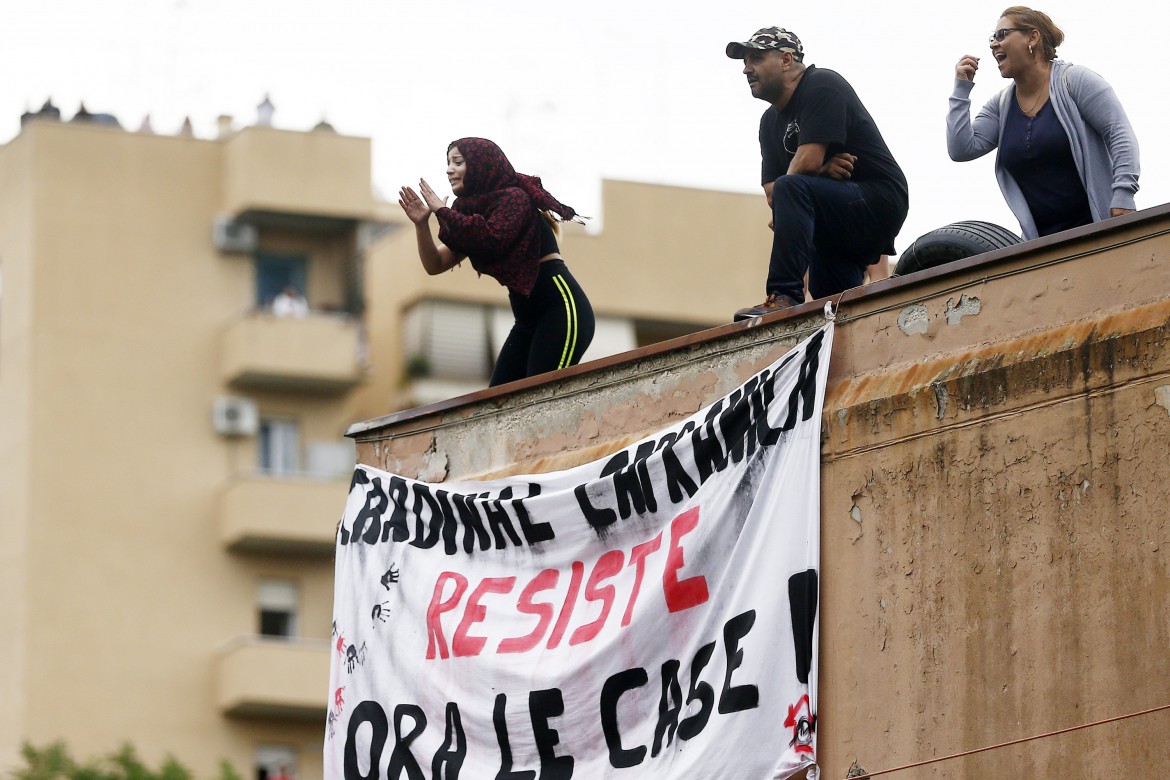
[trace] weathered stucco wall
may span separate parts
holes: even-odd
[[[1166,660],[1170,646],[1170,575],[1166,443],[1170,437],[1170,305],[1164,302],[975,352],[931,385],[837,409],[826,416],[822,495],[823,565],[821,743],[824,756],[877,769],[962,751],[1170,703]],[[1119,766],[1141,767],[1155,775],[1170,769],[1170,712],[942,764],[937,777],[1105,777]],[[1091,761],[1075,770],[1081,750]],[[859,382],[836,393],[843,400]],[[936,776],[921,770],[900,777]]]
[[[910,277],[890,280],[843,296],[823,420],[821,669],[819,747],[826,778],[843,778],[853,760],[872,772],[1170,703],[1170,465],[1170,209],[1164,207]],[[429,480],[553,470],[598,457],[713,401],[822,323],[818,304],[764,322],[731,325],[617,362],[579,367],[552,381],[537,380],[353,427],[361,462]],[[1170,771],[1170,712],[1164,712],[899,773],[896,777],[1106,777],[1122,771],[1158,776]]]

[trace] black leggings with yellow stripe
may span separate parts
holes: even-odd
[[[530,296],[526,297],[510,291],[509,298],[516,321],[501,349],[490,382],[490,387],[577,364],[592,340],[595,328],[595,321],[591,305],[580,286],[569,272],[563,260],[554,259],[542,262],[537,282]]]

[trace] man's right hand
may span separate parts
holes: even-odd
[[[841,152],[834,155],[829,160],[825,162],[822,168],[821,175],[835,180],[842,181],[850,179],[857,157],[847,152]]]
[[[957,64],[955,74],[957,79],[970,81],[974,81],[974,76],[978,68],[979,58],[972,55],[964,55]]]

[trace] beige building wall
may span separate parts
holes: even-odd
[[[32,388],[27,379],[32,373],[32,237],[34,203],[24,195],[31,192],[31,160],[0,152],[0,336],[0,464],[0,587],[0,700],[6,703],[0,710],[0,755],[13,756],[16,735],[21,731],[27,711],[26,675],[29,648],[26,638],[30,610],[29,595],[28,560],[31,493],[31,456],[33,451]]]
[[[679,319],[706,327],[729,322],[734,310],[758,303],[766,297],[764,286],[773,233],[767,227],[769,215],[763,193],[735,193],[607,180],[603,184],[603,234],[576,242],[577,230],[567,241],[567,250],[573,253],[574,268],[581,266],[582,281],[607,290],[606,312],[632,317],[667,320]]]
[[[353,443],[343,437],[353,423],[387,413],[401,404],[403,319],[410,306],[428,300],[468,301],[506,308],[506,290],[466,267],[434,279],[421,272],[411,227],[402,225],[397,205],[374,202],[370,188],[369,141],[322,132],[295,133],[253,126],[215,140],[137,134],[91,125],[34,120],[0,151],[0,775],[17,760],[19,745],[64,739],[78,757],[105,754],[129,740],[148,762],[173,755],[201,776],[213,776],[222,758],[250,777],[258,745],[292,749],[298,778],[319,778],[332,653],[332,537],[347,488]],[[676,333],[727,321],[734,308],[759,301],[769,242],[762,196],[605,182],[602,230],[567,227],[563,252],[602,316],[669,324]],[[261,473],[258,434],[225,435],[213,425],[213,406],[222,397],[244,399],[263,419],[298,421],[302,471]],[[256,253],[307,257],[306,292],[313,314],[305,320],[283,320],[256,309]],[[298,604],[294,639],[258,638],[258,589],[269,579],[293,583]],[[212,226],[222,217],[256,230],[256,246],[243,251],[219,251]],[[325,465],[303,474],[315,444],[350,447],[350,459],[336,476],[338,452]],[[363,277],[366,310],[350,310]]]
[[[354,252],[356,224],[373,216],[366,140],[298,133],[294,150],[285,150],[286,133],[255,128],[218,141],[143,135],[99,127],[34,122],[0,152],[0,397],[2,472],[0,539],[3,631],[0,635],[0,767],[13,764],[22,739],[38,744],[63,738],[78,757],[108,752],[128,740],[152,763],[171,753],[205,777],[225,758],[250,777],[255,747],[271,743],[296,750],[300,778],[319,777],[331,631],[332,564],[328,554],[286,554],[277,546],[233,552],[220,532],[224,496],[240,476],[257,470],[257,438],[222,436],[212,426],[212,401],[222,395],[247,396],[264,415],[300,419],[302,447],[314,441],[338,442],[350,420],[346,391],[298,390],[296,375],[279,384],[239,387],[222,373],[225,335],[254,309],[254,267],[249,255],[217,252],[211,225],[220,214],[279,213],[260,233],[261,250],[301,252],[309,258],[308,296],[315,309],[339,309],[344,303],[343,265]],[[221,690],[237,644],[257,634],[257,588],[267,577],[295,582],[300,603],[295,641],[262,643],[271,656],[250,678],[262,694],[260,713],[229,713]],[[318,671],[309,702],[281,703],[280,659],[291,647],[308,648],[308,666]],[[280,184],[281,200],[248,184],[269,183],[263,166],[296,174]],[[365,149],[355,166],[332,168],[334,144]],[[349,197],[313,184],[335,175],[348,177]],[[343,504],[345,477],[314,480]],[[329,229],[305,222],[323,209],[316,198],[329,197]],[[326,534],[337,521],[333,513],[311,521]],[[277,345],[290,337],[275,323]],[[303,478],[289,473],[280,478],[291,485]]]

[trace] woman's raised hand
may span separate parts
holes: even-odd
[[[970,81],[974,81],[974,76],[978,68],[979,58],[971,55],[964,55],[957,64],[955,74],[958,79]]]
[[[404,186],[400,189],[399,198],[399,204],[410,220],[416,224],[421,224],[427,221],[431,213],[431,210],[423,199],[412,189]]]
[[[426,203],[426,205],[431,212],[436,212],[441,208],[446,207],[446,198],[440,198],[424,179],[420,179],[419,185],[421,194]]]

